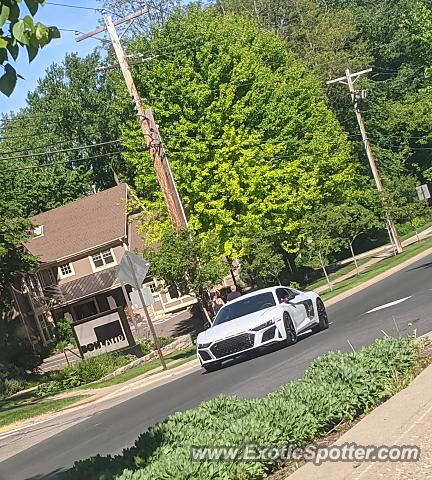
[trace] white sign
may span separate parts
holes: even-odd
[[[149,306],[155,303],[155,300],[152,293],[150,288],[148,287],[142,287],[141,291],[143,295],[146,307],[147,306]],[[135,309],[139,309],[143,308],[141,300],[138,291],[134,290],[129,295],[131,300],[132,306]]]
[[[77,325],[73,325],[82,353],[86,357],[96,356],[108,352],[118,350],[123,348],[127,348],[129,344],[118,312],[114,312]]]
[[[134,254],[128,251],[127,250],[124,254],[117,271],[117,277],[120,281],[136,287],[136,282],[131,268],[135,271],[135,275],[138,282],[138,285],[142,285],[147,275],[148,271],[150,267],[150,263],[142,257]]]

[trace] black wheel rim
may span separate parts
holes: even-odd
[[[291,343],[295,343],[297,339],[297,335],[294,328],[292,320],[287,314],[285,317],[285,322],[287,333],[287,337],[289,338],[290,342]]]
[[[318,315],[320,322],[324,325],[328,325],[328,318],[326,310],[324,305],[322,301],[320,300],[319,299],[317,303],[318,307]]]

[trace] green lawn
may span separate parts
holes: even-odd
[[[338,278],[350,272],[355,272],[355,266],[353,262],[342,267],[333,273],[329,274],[330,281],[333,281]],[[312,290],[327,284],[326,278],[323,278],[305,286],[305,289]],[[367,258],[357,260],[358,265],[361,266],[370,259]]]
[[[352,260],[347,265],[328,275],[330,279],[332,281],[350,272],[355,272],[355,266]],[[320,279],[304,286],[305,289],[312,290],[327,284],[325,277]],[[399,238],[403,241],[411,237],[415,236],[415,231],[410,231]],[[419,235],[423,231],[427,229],[432,226],[432,221],[420,227],[418,231]],[[359,266],[367,262],[371,258],[368,257],[357,260]],[[318,270],[322,273],[321,269]]]
[[[128,370],[114,378],[109,380],[86,385],[78,388],[82,389],[90,389],[103,388],[122,383],[156,369],[161,366],[158,358],[137,367]],[[191,347],[182,351],[171,354],[165,357],[166,364],[168,369],[174,368],[191,360],[196,357],[196,347]],[[160,370],[153,372],[156,373]]]
[[[87,395],[79,395],[71,397],[51,400],[35,398],[30,395],[26,395],[16,399],[0,401],[0,428],[20,421],[29,419],[43,414],[55,412],[75,403],[87,397]]]
[[[405,247],[403,253],[385,259],[371,266],[359,275],[338,283],[333,286],[333,292],[328,291],[320,295],[326,300],[357,286],[392,268],[426,250],[432,248],[432,237],[419,243],[415,243]]]

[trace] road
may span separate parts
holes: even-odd
[[[97,454],[115,453],[132,444],[139,434],[171,413],[191,408],[221,393],[248,398],[259,397],[302,375],[312,361],[317,357],[334,350],[350,351],[349,341],[356,350],[387,334],[409,333],[416,328],[418,335],[429,332],[432,328],[432,254],[382,281],[330,307],[329,312],[331,324],[329,330],[317,334],[303,337],[296,345],[250,359],[236,362],[217,372],[207,374],[197,371],[165,385],[138,395],[131,399],[105,410],[84,415],[81,422],[0,463],[0,480],[50,480],[58,477],[58,472],[72,465],[73,461]],[[20,439],[12,436],[9,441],[19,443]],[[387,303],[395,303],[383,308]]]

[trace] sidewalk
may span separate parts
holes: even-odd
[[[357,260],[369,257],[372,257],[367,262],[359,266],[359,272],[361,273],[373,265],[393,255],[393,249],[391,245],[385,245],[376,249],[375,249],[356,256]],[[333,286],[348,279],[356,276],[357,274],[354,264],[353,265],[353,270],[331,281]],[[419,233],[420,240],[426,239],[432,236],[432,227],[430,227]],[[403,248],[419,241],[415,235],[402,242]],[[328,284],[325,284],[313,290],[317,293],[322,293],[329,290]],[[341,265],[347,264],[353,261],[351,258],[342,261]]]
[[[421,450],[420,460],[412,462],[389,461],[385,462],[325,462],[318,466],[311,463],[304,465],[287,479],[292,480],[378,480],[382,479],[403,480],[423,480],[432,478],[432,365],[427,368],[406,388],[375,409],[336,441],[333,445],[341,446],[347,443],[353,443],[363,446],[418,446]]]

